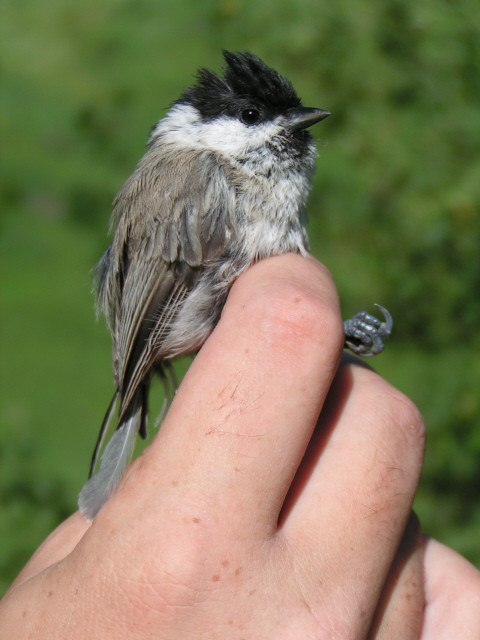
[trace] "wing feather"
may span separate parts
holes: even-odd
[[[227,179],[225,173],[228,169],[215,154],[191,150],[184,167],[185,175],[183,181],[178,181],[178,158],[161,153],[162,148],[155,145],[149,149],[116,198],[113,215],[114,237],[98,268],[99,294],[99,305],[106,314],[112,334],[115,380],[122,397],[120,413],[124,415],[139,385],[149,374],[155,361],[169,356],[162,352],[162,344],[184,300],[201,275],[202,269],[206,262],[224,252],[232,231],[235,200],[234,180]]]
[[[179,168],[179,158],[156,139],[116,198],[112,219],[113,240],[97,267],[96,280],[98,289],[97,306],[104,312],[112,335],[114,372],[117,389],[102,425],[92,461],[93,470],[119,395],[120,413],[115,432],[103,451],[98,472],[90,477],[79,497],[80,511],[91,520],[116,487],[132,455],[137,432],[145,436],[149,380],[152,370],[159,370],[159,361],[198,345],[205,329],[200,319],[196,338],[185,330],[172,341],[169,337],[177,315],[210,261],[224,253],[235,228],[235,178],[224,173],[233,169],[212,153],[184,150],[182,157],[185,164]],[[178,180],[179,169],[183,171],[183,180]],[[191,316],[197,322],[196,313]]]
[[[158,314],[156,307],[152,313],[144,317],[142,324],[146,326],[144,331],[140,330],[135,343],[135,348],[129,361],[122,384],[121,393],[122,398],[121,415],[126,411],[138,387],[148,375],[155,361],[169,355],[161,351],[162,338],[168,333],[173,319],[189,290],[184,286],[176,284]]]

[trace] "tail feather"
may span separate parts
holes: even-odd
[[[91,521],[116,488],[132,456],[137,434],[143,422],[144,404],[140,397],[138,401],[134,398],[129,416],[113,434],[102,455],[98,472],[89,479],[83,487],[78,498],[78,504],[81,513],[87,520]]]
[[[106,436],[117,402],[120,392],[117,390],[113,396],[103,420],[91,460],[89,472],[89,479],[93,476],[96,464]]]

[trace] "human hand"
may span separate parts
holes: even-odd
[[[259,262],[236,281],[218,326],[192,364],[153,443],[131,467],[120,488],[90,525],[75,513],[47,539],[21,573],[0,606],[0,627],[7,638],[64,639],[240,638],[251,639],[361,638],[432,639],[456,637],[460,622],[464,625],[462,639],[479,637],[479,573],[465,561],[431,540],[425,547],[410,511],[422,463],[424,434],[421,418],[412,403],[369,369],[348,359],[338,368],[344,338],[335,290],[326,270],[314,260],[288,255]],[[446,595],[451,583],[444,584],[444,571],[465,587],[460,603],[458,589]]]

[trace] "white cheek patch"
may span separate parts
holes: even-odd
[[[210,149],[231,157],[240,157],[249,151],[262,146],[279,131],[279,126],[272,122],[248,126],[236,119],[226,116],[222,116],[208,122],[203,122],[195,108],[189,105],[180,104],[174,106],[164,119],[159,121],[152,134],[152,138],[162,137],[164,142],[178,145],[187,148]]]
[[[248,126],[236,119],[226,117],[222,117],[211,122],[202,124],[201,144],[230,157],[238,158],[252,150],[259,147],[263,147],[267,141],[273,137],[278,128],[271,122]]]
[[[185,144],[186,140],[195,140],[197,136],[196,130],[199,124],[198,112],[192,106],[180,104],[182,105],[176,105],[168,112],[166,116],[159,121],[152,131],[151,140],[162,137],[165,142],[170,143]]]

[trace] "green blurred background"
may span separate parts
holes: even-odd
[[[425,417],[428,433],[426,462],[416,504],[425,530],[455,548],[480,567],[480,332],[480,217],[480,6],[476,0],[371,0],[321,0],[189,0],[170,2],[155,0],[4,0],[0,11],[1,85],[0,257],[2,276],[0,451],[0,591],[4,589],[46,534],[75,508],[76,494],[83,482],[100,421],[112,391],[109,338],[102,322],[95,323],[90,271],[105,247],[111,200],[143,152],[149,129],[188,83],[199,65],[220,69],[222,48],[251,50],[292,79],[305,104],[330,109],[332,116],[313,131],[321,151],[309,211],[312,252],[329,266],[338,284],[345,317],[378,300],[393,313],[396,329],[385,353],[373,363],[384,376],[414,399]]]

